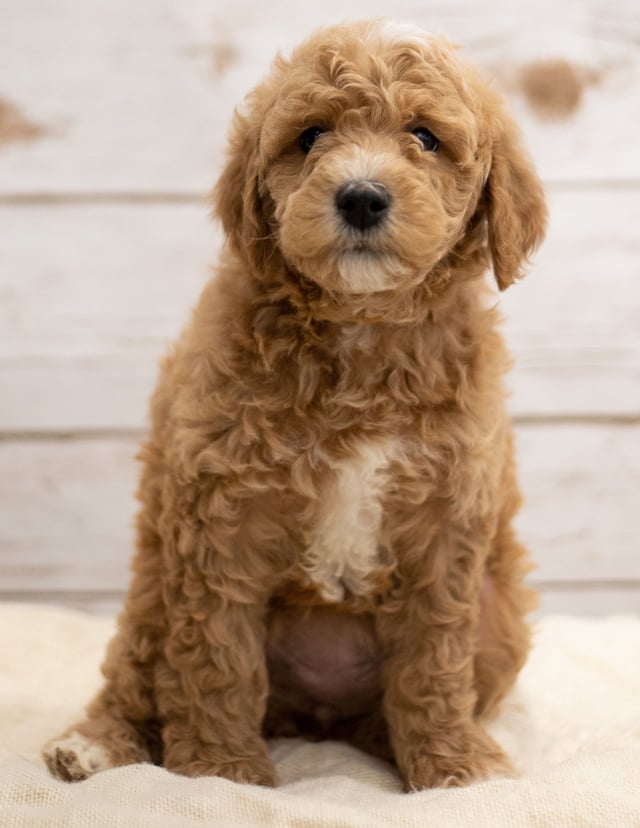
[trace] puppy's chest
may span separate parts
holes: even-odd
[[[349,455],[331,462],[319,488],[319,498],[307,531],[307,544],[302,563],[306,578],[324,600],[332,602],[340,601],[349,596],[366,596],[375,585],[375,574],[382,569],[381,550],[381,533],[386,494],[391,484],[392,465],[397,455],[397,447],[393,441],[363,441],[354,446]]]

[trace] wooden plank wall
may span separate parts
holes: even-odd
[[[108,3],[24,0],[0,11],[0,501],[0,598],[64,603],[99,611],[117,608],[127,580],[136,471],[133,457],[146,423],[146,406],[158,359],[184,321],[215,260],[221,232],[207,217],[206,194],[219,169],[232,107],[265,71],[275,51],[287,49],[315,26],[345,17],[336,0],[310,6],[286,1],[266,4],[237,0],[231,7],[216,0],[112,0]],[[547,186],[551,208],[550,234],[527,279],[500,298],[515,365],[511,379],[525,505],[518,525],[539,566],[533,579],[543,588],[543,610],[597,614],[640,609],[640,241],[640,156],[637,136],[640,123],[640,8],[635,1],[539,0],[517,4],[499,0],[401,1],[394,5],[396,17],[448,35],[466,45],[465,54],[482,65],[509,98]],[[352,19],[388,13],[387,3],[357,0],[348,7]]]

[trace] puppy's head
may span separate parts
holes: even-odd
[[[247,114],[235,114],[229,159],[216,189],[217,210],[237,253],[244,258],[256,277],[279,266],[346,303],[357,297],[406,293],[420,287],[425,295],[439,294],[460,273],[462,278],[478,275],[490,254],[497,282],[502,290],[521,275],[523,265],[543,237],[546,215],[541,185],[520,145],[518,133],[496,96],[469,66],[459,60],[452,45],[418,30],[379,21],[324,29],[296,50],[290,60],[277,59],[271,76],[249,96]]]

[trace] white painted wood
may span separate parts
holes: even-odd
[[[0,208],[0,224],[4,231],[0,246],[0,430],[34,431],[142,428],[159,359],[184,325],[214,262],[221,239],[218,227],[209,221],[205,205],[149,204]],[[512,409],[516,415],[637,416],[640,412],[640,254],[636,221],[640,211],[640,193],[607,190],[594,193],[553,193],[549,237],[528,277],[501,296],[507,338],[516,362],[508,382],[513,390]]]
[[[514,358],[514,366],[509,382],[513,392],[513,413],[520,415],[637,415],[640,411],[640,239],[637,229],[640,212],[640,191],[597,190],[589,193],[553,191],[549,192],[550,212],[548,237],[537,255],[527,277],[501,295],[500,306],[504,316],[504,331]]]
[[[632,613],[636,614],[640,613],[640,586],[633,586],[626,588],[611,588],[604,585],[585,588],[557,588],[542,590],[540,606],[537,615],[556,613],[568,615],[595,616],[603,616]]]
[[[136,440],[109,439],[105,440],[36,441],[32,442],[10,441],[0,443],[0,590],[122,590],[127,582],[129,561],[133,546],[132,520],[136,509],[135,493],[137,472],[134,459],[138,444]]]
[[[48,440],[0,442],[0,591],[119,591],[127,585],[127,565],[132,549],[131,519],[136,507],[133,495],[137,473],[134,461],[137,441],[131,438]],[[529,425],[518,428],[520,475],[526,501],[517,525],[538,567],[532,579],[549,585],[576,584],[599,585],[633,581],[640,586],[640,557],[638,550],[640,519],[636,495],[640,472],[640,436],[640,426]]]
[[[316,26],[343,20],[346,8],[336,0],[304,5],[287,0],[272,3],[238,0],[232,6],[209,0],[148,0],[83,3],[78,0],[2,2],[0,42],[3,70],[0,94],[18,104],[29,118],[48,130],[40,140],[5,145],[0,152],[0,192],[161,192],[206,191],[219,169],[231,110],[264,74],[278,49],[286,52]],[[351,19],[388,15],[443,33],[467,46],[466,54],[492,72],[507,91],[544,176],[550,180],[625,180],[640,177],[636,138],[640,107],[640,59],[636,45],[640,36],[640,9],[632,2],[549,0],[515,4],[499,0],[404,1],[391,6],[382,0],[352,0],[347,13]],[[523,64],[542,57],[567,59],[584,74],[599,79],[587,88],[576,116],[554,123],[538,120],[524,103],[515,81]]]
[[[533,575],[540,581],[607,581],[640,580],[640,512],[637,493],[640,482],[640,426],[598,426],[570,423],[521,426],[516,430],[519,471],[525,502],[515,524],[539,567]]]
[[[115,616],[120,612],[125,592],[116,593],[100,592],[34,590],[22,592],[0,592],[0,603],[18,603],[41,604],[60,607],[61,606],[98,615],[108,615]]]
[[[220,241],[216,226],[210,221],[206,204],[174,206],[166,205],[0,208],[0,223],[5,232],[0,243],[0,429],[12,431],[100,428],[142,428],[159,360],[188,319],[189,312],[208,276]]]

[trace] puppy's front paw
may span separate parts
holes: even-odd
[[[275,769],[269,758],[260,756],[250,759],[226,760],[217,761],[213,759],[199,758],[183,764],[164,763],[169,770],[182,775],[192,777],[219,776],[235,782],[270,787],[275,787],[277,783]]]
[[[426,739],[421,749],[409,752],[400,765],[405,791],[410,792],[437,787],[459,787],[497,775],[515,775],[514,769],[506,755],[489,736],[478,728],[461,735]]]
[[[76,731],[72,731],[65,736],[51,741],[43,748],[43,756],[48,767],[53,776],[68,782],[82,781],[97,772],[111,767],[110,755],[103,746]]]

